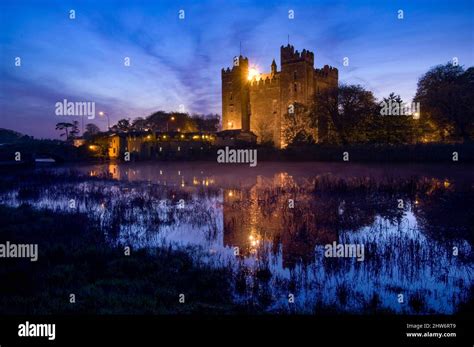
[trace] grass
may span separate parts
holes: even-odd
[[[230,277],[226,269],[215,269],[194,262],[192,254],[198,250],[186,250],[178,251],[167,248],[161,248],[150,251],[132,249],[130,257],[124,254],[124,249],[108,245],[99,231],[97,225],[82,213],[68,214],[43,210],[36,211],[27,205],[21,205],[18,209],[0,206],[0,240],[18,243],[38,243],[39,257],[38,262],[31,262],[27,259],[1,259],[7,265],[0,267],[0,313],[5,314],[132,314],[136,313],[155,314],[225,313],[238,310],[232,303]],[[185,294],[185,304],[179,304],[179,293]],[[69,303],[70,294],[76,294],[76,304]]]

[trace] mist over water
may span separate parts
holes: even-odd
[[[99,223],[110,244],[130,245],[134,248],[170,247],[196,251],[196,261],[232,269],[235,301],[264,312],[327,313],[366,313],[383,312],[421,314],[439,313],[448,314],[457,312],[470,301],[473,272],[472,243],[473,239],[472,216],[474,195],[468,168],[458,167],[406,166],[355,165],[306,163],[278,165],[263,163],[250,170],[247,165],[222,167],[213,163],[177,163],[136,163],[132,166],[124,164],[109,164],[51,169],[55,174],[73,169],[87,175],[78,182],[51,182],[32,188],[27,185],[0,193],[0,203],[16,206],[27,202],[38,208],[67,211],[69,200],[74,197],[77,210],[84,212]],[[325,244],[364,245],[364,259],[325,256]]]

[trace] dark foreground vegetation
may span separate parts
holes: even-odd
[[[112,180],[106,173],[91,177],[72,170],[25,170],[0,176],[0,242],[38,244],[39,258],[36,263],[26,259],[0,259],[0,312],[6,314],[193,314],[247,313],[352,314],[447,314],[468,312],[472,306],[472,210],[474,205],[471,181],[462,175],[443,174],[420,176],[407,175],[379,178],[362,176],[340,177],[328,173],[315,176],[267,174],[262,182],[229,189],[217,181],[201,186],[187,181],[183,190],[169,182],[165,185],[144,181]],[[323,257],[324,245],[337,241],[365,245],[365,260]],[[239,246],[239,257],[218,250],[222,244],[229,252],[233,246]],[[406,305],[396,304],[398,293],[405,293]],[[177,231],[181,241],[191,237],[190,243],[172,243]],[[282,208],[289,200],[297,198],[294,209]],[[295,293],[296,303],[288,304],[288,293]],[[214,202],[222,194],[225,198],[221,207]],[[68,207],[71,196],[75,199],[76,209]],[[130,256],[125,254],[125,245],[132,245]],[[184,210],[176,203],[182,199],[186,202]],[[179,302],[179,294],[185,294],[185,304]],[[76,296],[76,303],[69,303],[71,293]],[[222,228],[215,222],[223,217]],[[458,248],[458,255],[453,256],[453,247]]]
[[[114,247],[106,243],[99,227],[84,214],[80,213],[69,214],[43,210],[37,211],[25,204],[18,208],[0,207],[0,242],[38,244],[38,261],[32,262],[28,259],[2,259],[0,270],[0,310],[1,314],[124,314],[215,313],[235,312],[236,307],[232,307],[230,279],[225,269],[217,269],[204,266],[192,260],[192,255],[195,250],[173,250],[166,248],[147,250],[131,250],[131,256],[125,256],[123,247]],[[179,293],[185,294],[185,304],[179,303]],[[76,303],[70,303],[70,294],[75,294]]]

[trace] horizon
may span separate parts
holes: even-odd
[[[197,4],[187,1],[177,5],[163,1],[153,2],[144,1],[127,4],[104,1],[99,4],[87,1],[66,3],[51,1],[40,4],[30,0],[17,4],[6,0],[2,5],[1,38],[0,42],[2,55],[0,71],[2,82],[0,97],[2,113],[0,128],[10,129],[37,138],[59,138],[55,123],[82,119],[54,115],[55,104],[65,99],[75,102],[95,102],[96,111],[108,112],[111,125],[123,118],[145,117],[159,110],[205,114],[216,113],[221,115],[221,69],[231,67],[233,57],[240,54],[249,58],[250,65],[258,68],[260,72],[268,72],[274,58],[280,71],[280,47],[288,42],[300,51],[307,49],[315,53],[315,69],[328,65],[338,68],[340,82],[360,85],[373,92],[378,101],[392,92],[400,95],[405,102],[410,103],[415,94],[418,79],[432,67],[449,62],[455,57],[464,68],[474,65],[472,1],[463,1],[453,6],[447,1],[423,2],[404,2],[376,4],[366,1],[351,3],[323,1],[316,4],[306,1],[276,5],[270,2],[236,4],[213,1]],[[107,119],[97,117],[91,121],[106,131]],[[294,11],[295,19],[285,20],[290,9]],[[404,19],[397,19],[398,9],[404,10]],[[180,20],[177,15],[181,9],[185,10],[185,18]],[[15,67],[15,57],[21,57],[21,67]],[[75,10],[76,19],[69,19],[70,9]],[[123,59],[130,57],[130,66],[124,66]],[[342,65],[345,57],[349,57],[349,66]]]

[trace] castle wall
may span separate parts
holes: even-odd
[[[279,140],[278,124],[280,117],[280,110],[281,106],[280,95],[280,80],[278,75],[263,80],[255,81],[250,85],[250,130],[257,135],[258,142],[261,143],[271,142],[275,143]]]
[[[338,70],[327,65],[326,65],[321,69],[314,69],[314,92],[320,92],[327,88],[336,87],[338,84]]]
[[[248,81],[248,75],[249,67],[247,58],[238,57],[239,64],[231,69],[222,70],[222,108],[223,130],[241,129],[245,132],[251,131],[257,135],[259,143],[273,141],[275,147],[281,148],[285,146],[282,136],[284,130],[282,127],[284,118],[288,111],[289,106],[298,103],[310,108],[313,101],[314,94],[327,88],[334,87],[338,85],[338,70],[327,65],[320,69],[314,69],[314,54],[306,49],[301,52],[295,51],[293,45],[282,46],[280,50],[281,64],[281,71],[277,73],[275,61],[271,66],[271,74],[261,74],[259,80]],[[308,129],[317,140],[318,136],[316,129]]]

